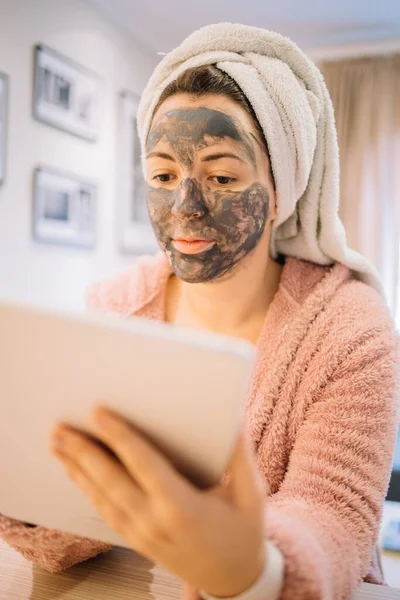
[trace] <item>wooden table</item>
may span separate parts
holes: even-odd
[[[143,558],[123,549],[117,549],[74,567],[61,574],[52,575],[24,560],[20,555],[9,548],[4,542],[0,541],[0,600],[173,600],[178,600],[181,595],[181,584],[172,576]],[[400,589],[393,589],[381,586],[362,584],[351,600],[400,600]]]

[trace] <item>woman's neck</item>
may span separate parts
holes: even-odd
[[[166,320],[179,326],[203,329],[246,339],[256,344],[269,306],[278,288],[282,269],[282,265],[270,259],[263,270],[256,270],[244,267],[235,272],[234,276],[221,281],[207,283],[193,284],[186,283],[173,276],[169,280],[166,299]]]

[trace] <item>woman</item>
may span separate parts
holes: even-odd
[[[138,551],[171,571],[204,597],[271,598],[317,600],[348,597],[362,579],[382,584],[374,551],[384,499],[388,485],[397,425],[398,346],[393,324],[379,293],[379,278],[366,260],[347,248],[338,215],[338,156],[331,105],[319,71],[292,43],[269,31],[225,23],[200,29],[163,60],[154,73],[142,97],[139,122],[147,184],[149,214],[163,254],[142,259],[115,280],[95,286],[88,297],[91,308],[163,320],[175,325],[209,330],[243,338],[257,345],[258,357],[247,400],[245,434],[238,440],[224,484],[206,492],[196,490],[128,424],[101,407],[91,415],[92,431],[119,457],[119,463],[82,435],[60,424],[53,433],[52,448],[69,474],[107,520]],[[27,557],[54,571],[107,549],[106,545],[39,528],[34,528],[2,518],[2,537]]]

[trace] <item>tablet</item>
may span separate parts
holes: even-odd
[[[107,405],[129,420],[169,457],[179,471],[201,488],[217,484],[226,469],[239,429],[255,355],[254,347],[246,342],[209,333],[193,331],[143,319],[113,315],[81,315],[42,309],[24,304],[0,301],[0,514],[18,520],[60,530],[126,547],[126,542],[109,528],[82,493],[68,479],[59,463],[49,452],[49,434],[56,421],[62,421],[85,430],[85,422],[95,403]]]

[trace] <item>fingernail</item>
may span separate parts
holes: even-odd
[[[97,408],[92,414],[92,419],[95,424],[100,428],[105,427],[108,425],[110,418],[110,414],[106,409],[102,408]]]
[[[52,447],[51,452],[54,457],[61,462],[65,462],[68,458],[67,454],[62,450],[54,447]]]
[[[55,450],[60,450],[64,449],[68,441],[68,432],[60,429],[55,432],[52,437],[52,445]]]
[[[63,433],[59,432],[53,437],[52,442],[53,448],[57,450],[62,450],[65,446],[66,441],[65,436]]]

